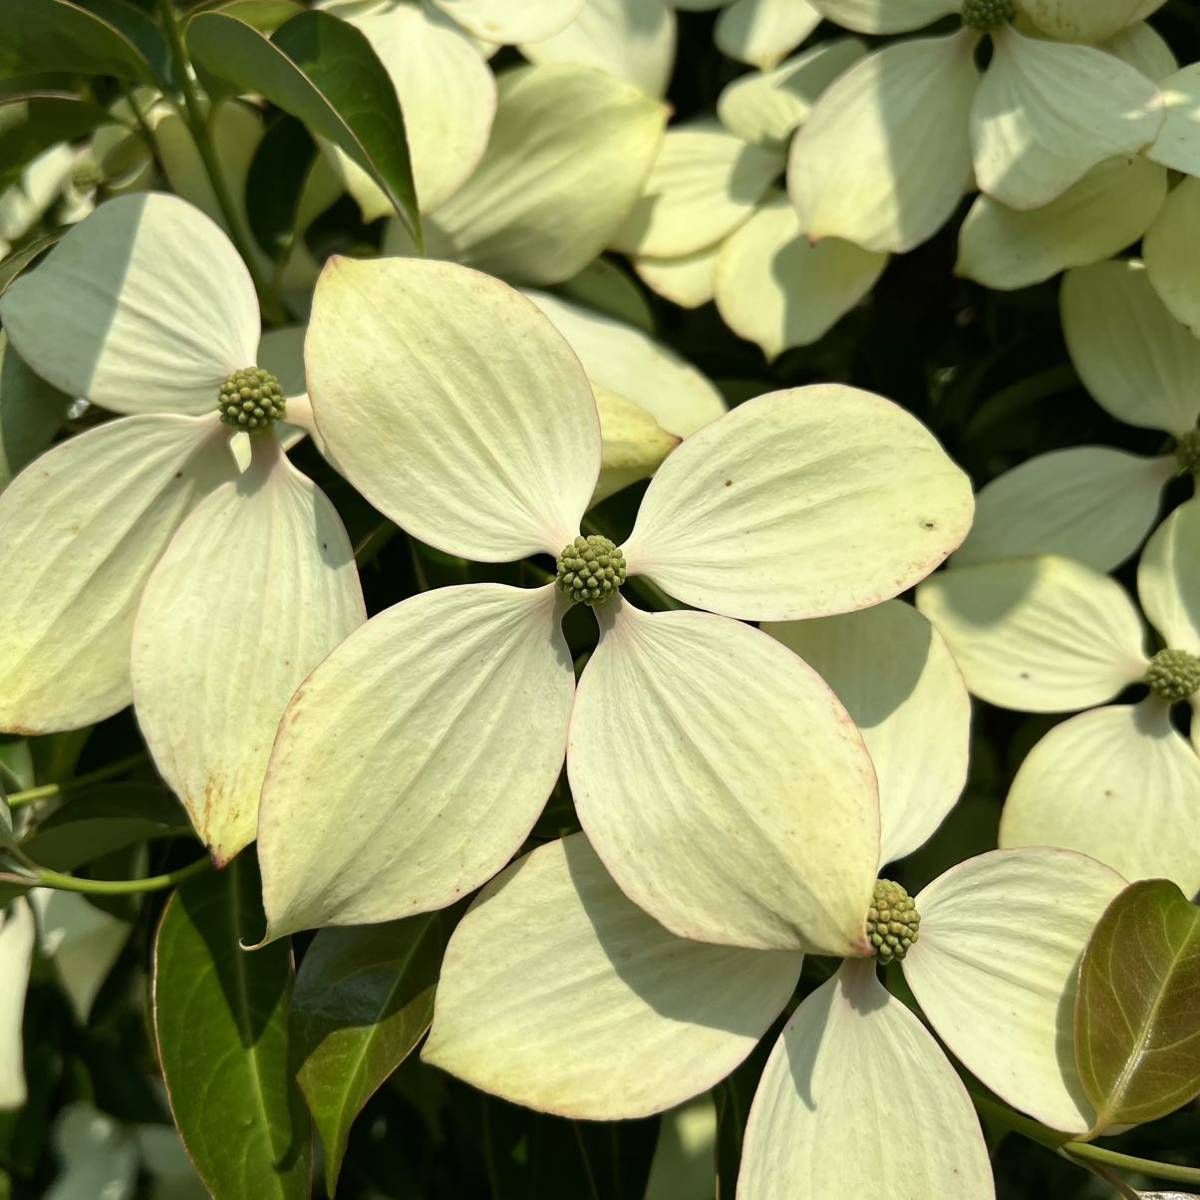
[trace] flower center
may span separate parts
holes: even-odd
[[[1178,702],[1188,699],[1200,690],[1200,658],[1181,650],[1165,649],[1158,652],[1151,660],[1145,680],[1154,694],[1169,702]]]
[[[1012,21],[1016,15],[1016,0],[963,0],[962,19],[965,26],[977,31],[988,32]]]
[[[623,553],[611,540],[600,535],[578,536],[562,550],[556,561],[556,584],[572,603],[582,603],[592,606],[603,604],[616,594],[626,578],[627,571]]]
[[[871,907],[868,913],[866,927],[867,938],[878,956],[885,965],[894,960],[902,960],[919,938],[920,917],[913,900],[902,886],[892,881],[880,879],[876,883]]]
[[[1189,472],[1200,476],[1200,429],[1195,429],[1183,434],[1178,440],[1176,448],[1176,455],[1181,471]]]
[[[251,367],[232,373],[221,386],[217,406],[223,422],[236,428],[250,432],[263,432],[285,416],[286,402],[281,386],[275,376],[260,367]]]

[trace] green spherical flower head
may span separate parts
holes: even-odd
[[[1182,472],[1188,472],[1194,475],[1200,475],[1200,428],[1186,433],[1179,438],[1176,448],[1176,456]]]
[[[1200,690],[1200,658],[1181,650],[1165,649],[1158,652],[1151,660],[1146,677],[1146,682],[1154,694],[1169,702],[1178,702],[1188,699]]]
[[[902,960],[919,938],[920,917],[913,900],[902,886],[894,882],[880,879],[876,883],[871,907],[868,913],[866,927],[867,937],[876,954],[885,965],[895,960]]]
[[[962,18],[964,25],[969,28],[983,32],[991,31],[1012,21],[1016,15],[1016,0],[964,0]]]
[[[557,559],[556,584],[573,603],[583,603],[591,606],[602,605],[617,594],[626,577],[627,571],[623,553],[612,541],[600,535],[578,536],[565,547]]]
[[[265,431],[285,415],[286,402],[281,386],[274,375],[258,366],[235,371],[220,387],[218,407],[223,422],[238,429],[253,433]]]

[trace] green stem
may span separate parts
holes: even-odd
[[[34,873],[38,885],[62,891],[107,896],[148,893],[173,887],[212,868],[211,860],[206,856],[186,866],[165,874],[130,880],[97,880],[82,878],[38,867]]]
[[[169,44],[175,73],[184,103],[181,113],[189,127],[225,218],[227,229],[255,284],[264,317],[276,325],[286,322],[287,314],[281,301],[262,274],[255,242],[240,208],[236,202],[218,157],[212,137],[210,123],[205,113],[198,88],[192,76],[189,58],[173,0],[159,0],[162,22]]]
[[[1005,1106],[972,1091],[972,1099],[980,1113],[996,1121],[1011,1130],[1071,1160],[1078,1160],[1078,1165],[1096,1164],[1144,1174],[1173,1182],[1196,1184],[1200,1183],[1200,1168],[1187,1167],[1135,1157],[1091,1144],[1073,1141],[1031,1119],[1014,1112]]]
[[[132,768],[149,760],[145,753],[139,753],[116,761],[104,767],[63,782],[44,785],[11,794],[7,798],[8,806],[13,809],[48,799],[57,798],[71,791],[124,774]]]
[[[166,172],[160,157],[155,136],[136,96],[134,85],[127,85],[124,90],[126,99],[133,114],[139,131],[146,144],[148,152],[159,176],[165,179]]]

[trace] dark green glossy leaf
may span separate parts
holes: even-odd
[[[210,75],[243,91],[261,94],[285,112],[303,121],[313,133],[334,142],[375,179],[405,223],[419,236],[419,218],[403,119],[393,83],[364,35],[349,24],[321,11],[305,11],[285,23],[269,39],[249,24],[220,12],[200,13],[187,24],[187,44],[196,63]]]
[[[250,953],[240,947],[257,941],[262,929],[258,874],[244,854],[223,871],[189,881],[167,904],[157,936],[154,957],[154,1017],[160,1060],[174,1118],[193,1163],[211,1193],[222,1200],[308,1200],[310,1175],[310,1137],[307,1117],[289,1070],[287,1013],[293,976],[290,950],[285,940]]]
[[[9,74],[43,71],[67,71],[90,75],[112,75],[129,82],[156,83],[154,71],[135,43],[110,22],[68,0],[0,0],[0,69]]]
[[[28,738],[5,734],[0,736],[0,776],[9,792],[34,787],[35,775],[32,754]]]
[[[1111,903],[1093,933],[1081,964],[1075,1012],[1075,1048],[1082,1084],[1098,1115],[1088,1137],[1095,1137],[1114,1126],[1141,1124],[1166,1115],[1200,1094],[1200,911],[1169,880],[1146,880],[1131,885]]]
[[[144,12],[126,0],[72,0],[80,7],[86,9],[105,21],[121,33],[138,49],[158,80],[167,85],[171,80],[170,53],[165,36],[159,26]]]
[[[123,783],[98,785],[74,798],[40,825],[36,833],[23,847],[24,852],[39,865],[60,871],[73,871],[81,865],[142,842],[175,836],[188,828],[186,816],[175,797],[160,785]]]
[[[235,17],[261,31],[269,34],[285,22],[304,10],[302,5],[293,0],[219,0],[219,2],[206,7],[204,11],[218,11]]]
[[[7,337],[0,331],[0,489],[4,488],[16,474],[50,445],[65,416],[69,398],[34,373],[7,343]]]
[[[55,144],[80,138],[109,117],[105,110],[85,99],[70,92],[16,92],[0,96],[0,181],[11,182],[34,157]]]
[[[67,232],[64,228],[36,240],[13,252],[0,263],[0,296],[2,296],[15,279],[41,255],[50,249]]]
[[[316,935],[301,964],[292,1003],[292,1038],[298,1079],[326,1150],[326,1189],[333,1196],[351,1126],[369,1098],[414,1048],[432,1021],[434,993],[448,932],[443,914],[431,914],[375,926],[324,929]]]
[[[259,246],[277,262],[293,244],[304,186],[317,153],[316,145],[304,124],[294,117],[285,116],[270,127],[260,142],[250,166],[246,186],[246,202],[249,224]]]

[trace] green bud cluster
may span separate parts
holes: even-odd
[[[1169,702],[1178,702],[1188,699],[1200,690],[1200,658],[1181,650],[1165,649],[1158,652],[1151,660],[1145,680],[1154,694]]]
[[[875,952],[885,965],[894,960],[902,960],[919,938],[920,917],[912,899],[901,885],[891,881],[881,879],[876,882],[871,906],[868,912],[866,927],[867,937]]]
[[[582,603],[592,606],[603,604],[616,594],[626,578],[627,570],[623,553],[611,540],[600,535],[578,536],[563,549],[556,562],[556,584],[573,603]]]
[[[971,29],[987,33],[1012,21],[1016,15],[1016,0],[963,0],[962,19],[965,26]]]
[[[72,169],[71,178],[71,185],[77,190],[82,192],[91,190],[100,186],[104,180],[104,174],[99,164],[92,157],[88,156],[80,159]]]
[[[224,423],[249,432],[263,432],[285,415],[286,402],[281,386],[274,375],[258,366],[235,371],[221,386],[218,401],[218,409]]]
[[[1200,475],[1200,429],[1193,429],[1179,437],[1176,447],[1176,456],[1181,472],[1187,472],[1196,475]]]

